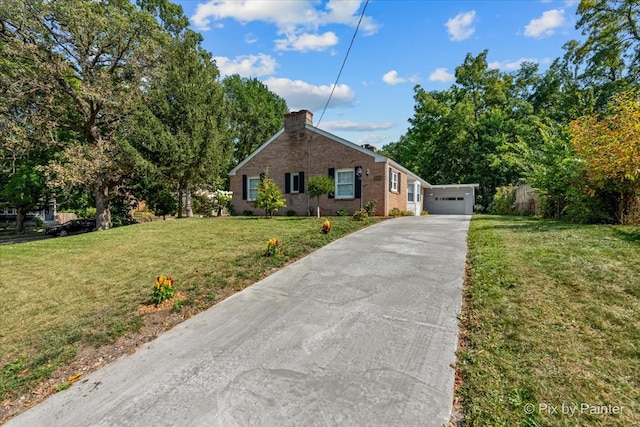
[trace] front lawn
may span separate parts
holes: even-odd
[[[224,218],[190,219],[152,222],[86,234],[19,244],[0,246],[0,418],[4,407],[10,406],[10,401],[47,378],[60,366],[71,362],[81,348],[111,343],[125,334],[137,331],[145,321],[138,308],[150,300],[157,275],[168,275],[174,277],[176,289],[186,297],[174,309],[194,312],[213,305],[219,298],[250,285],[272,271],[342,236],[378,221],[374,218],[359,222],[349,218],[331,218],[332,229],[329,234],[321,234],[323,220],[295,217],[267,219],[251,217]],[[279,257],[262,257],[267,241],[273,237],[279,239],[283,251]]]
[[[467,282],[462,317],[462,333],[458,369],[462,384],[458,391],[467,425],[536,426],[558,425],[567,426],[623,426],[640,425],[640,228],[622,226],[576,225],[559,222],[516,217],[474,216],[470,226]]]

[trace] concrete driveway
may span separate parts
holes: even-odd
[[[81,382],[10,421],[7,426],[95,425],[108,426],[142,426],[159,425],[192,426],[314,426],[318,425],[391,426],[440,426],[448,424],[452,406],[455,355],[469,216],[428,216],[400,218],[386,221],[338,240],[168,331],[132,355],[124,357],[89,375]]]

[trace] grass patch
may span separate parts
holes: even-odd
[[[267,219],[233,217],[150,222],[99,232],[12,245],[0,246],[0,366],[0,402],[25,392],[30,387],[46,378],[59,366],[71,361],[80,347],[87,346],[100,346],[142,326],[143,318],[135,314],[139,305],[150,300],[156,276],[162,274],[173,276],[177,290],[186,295],[186,300],[175,304],[176,311],[199,300],[198,308],[205,308],[216,302],[221,290],[240,290],[262,278],[267,271],[277,268],[349,233],[378,221],[373,218],[361,223],[348,218],[331,218],[333,229],[328,235],[320,233],[323,221],[312,218],[281,218]],[[283,247],[283,255],[276,257],[262,257],[267,240],[277,236]]]
[[[463,329],[458,368],[462,381],[459,393],[462,399],[466,425],[477,426],[493,425],[520,426],[564,425],[623,426],[640,425],[640,245],[638,228],[621,226],[577,225],[560,222],[517,217],[474,216],[470,226],[467,282],[464,295],[465,303],[461,317]]]

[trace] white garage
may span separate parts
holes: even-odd
[[[475,203],[475,191],[479,188],[479,184],[453,184],[449,185],[431,185],[424,189],[425,194],[424,201],[424,209],[430,213],[435,214],[452,214],[469,215],[473,214],[473,207]]]

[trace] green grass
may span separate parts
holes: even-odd
[[[465,289],[465,303],[461,317],[463,328],[458,368],[462,379],[460,391],[467,426],[623,426],[640,425],[640,229],[626,226],[577,225],[560,222],[515,217],[475,216],[470,224],[467,285]],[[619,406],[618,414],[593,414],[582,405]]]
[[[174,306],[175,311],[197,303],[202,309],[218,300],[218,292],[223,289],[239,290],[262,278],[266,271],[280,267],[346,234],[378,221],[374,219],[358,222],[348,218],[331,218],[332,230],[328,235],[321,234],[322,220],[296,217],[267,219],[238,217],[151,222],[99,232],[0,247],[0,401],[18,395],[49,376],[57,367],[71,361],[80,347],[87,346],[100,346],[142,326],[143,318],[135,313],[140,304],[150,301],[156,276],[161,274],[173,276],[177,291],[186,293],[187,301]],[[268,258],[260,255],[265,251],[267,239],[277,237],[284,249],[282,256]]]

